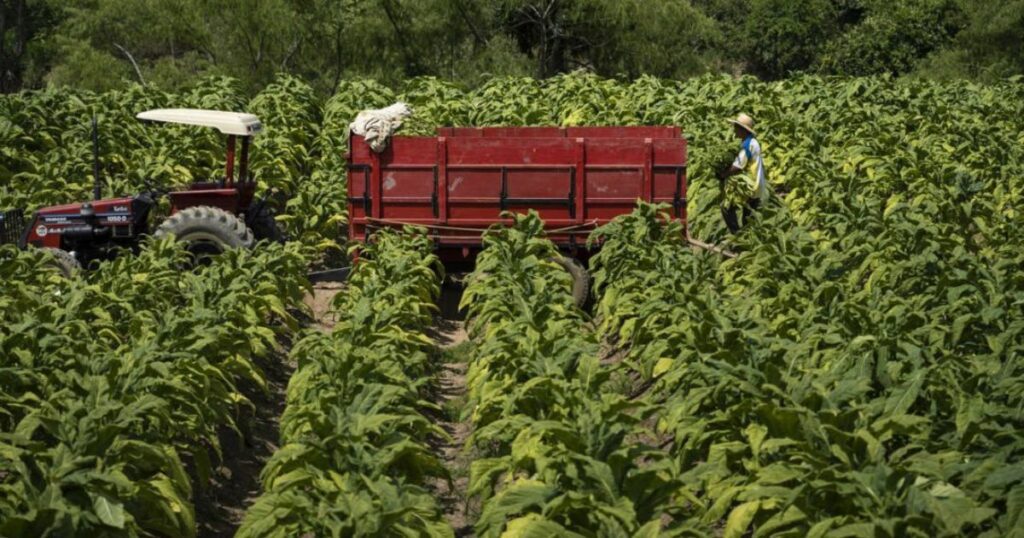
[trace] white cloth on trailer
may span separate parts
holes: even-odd
[[[392,134],[400,128],[404,119],[413,113],[406,103],[399,102],[386,108],[374,110],[361,111],[350,125],[350,131],[363,137],[373,151],[379,153],[385,149]]]

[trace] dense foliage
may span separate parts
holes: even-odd
[[[260,476],[265,492],[251,507],[238,535],[242,537],[272,536],[281,538],[305,535],[386,537],[411,536],[453,536],[426,484],[428,480],[450,480],[448,472],[426,442],[446,435],[426,414],[440,410],[426,399],[432,374],[431,342],[422,332],[430,325],[439,288],[437,264],[430,241],[424,233],[383,231],[375,235],[353,273],[345,291],[334,298],[339,322],[329,334],[313,330],[296,344],[291,354],[299,366],[289,383],[286,409],[281,420],[281,448],[275,452]]]
[[[675,78],[705,73],[747,73],[774,80],[798,72],[848,75],[919,73],[928,76],[994,79],[1024,73],[1020,37],[1024,32],[1024,0],[304,0],[9,0],[0,5],[0,93],[54,85],[99,90],[123,88],[129,81],[150,83],[166,89],[179,89],[209,75],[238,77],[247,89],[261,88],[282,72],[308,79],[319,92],[330,93],[341,79],[369,76],[395,83],[410,77],[435,76],[476,85],[496,76],[533,76],[544,78],[586,67],[603,76],[637,77],[643,75]]]
[[[289,310],[299,303],[304,291],[304,260],[293,247],[269,245],[257,252],[233,251],[195,273],[180,271],[188,256],[178,244],[169,240],[149,243],[137,257],[123,257],[92,272],[70,279],[61,278],[40,251],[20,252],[9,246],[0,247],[0,273],[4,287],[0,299],[0,495],[0,536],[193,536],[196,530],[191,481],[182,462],[187,460],[200,488],[205,486],[221,458],[219,429],[237,429],[240,410],[252,405],[239,388],[242,383],[263,387],[264,377],[254,360],[279,347],[277,337],[296,326]]]
[[[427,134],[436,125],[681,125],[690,141],[689,231],[740,252],[731,261],[689,250],[677,225],[666,225],[649,205],[601,230],[603,251],[594,261],[597,332],[571,303],[567,279],[550,260],[554,253],[532,216],[491,234],[466,298],[475,346],[469,378],[473,492],[484,502],[476,531],[487,536],[510,530],[607,536],[655,531],[771,535],[1010,535],[1024,525],[1021,360],[1024,293],[1021,202],[1024,195],[1024,88],[1016,81],[985,85],[871,78],[833,79],[802,77],[771,83],[709,76],[681,82],[642,77],[630,83],[575,73],[550,79],[496,78],[472,90],[425,76],[392,88],[372,81],[346,80],[326,103],[295,78],[283,77],[249,102],[229,79],[214,79],[174,95],[139,86],[107,93],[48,91],[0,97],[0,206],[46,204],[83,198],[89,188],[87,119],[95,110],[102,115],[108,193],[129,193],[149,177],[170,185],[211,174],[222,153],[218,135],[186,129],[138,127],[131,117],[142,108],[173,105],[253,108],[268,124],[253,157],[261,185],[282,190],[283,223],[308,246],[336,242],[345,199],[343,164],[347,122],[359,109],[407,99],[416,111],[404,133]],[[188,481],[180,478],[184,434],[209,439],[216,424],[230,424],[235,379],[257,378],[247,367],[258,346],[225,356],[223,341],[266,341],[269,315],[280,316],[267,286],[284,285],[292,302],[303,263],[292,248],[237,255],[196,275],[169,275],[177,250],[160,242],[138,259],[118,260],[82,281],[60,282],[39,268],[39,255],[4,250],[0,307],[5,399],[1,400],[3,512],[10,524],[87,531],[119,523],[129,532],[189,525]],[[248,515],[243,532],[256,536],[308,532],[449,533],[428,485],[448,478],[427,444],[438,431],[424,394],[433,371],[424,335],[437,285],[428,239],[383,233],[337,306],[341,323],[332,335],[309,335],[292,351],[301,368],[293,381],[281,436],[287,444],[264,471],[264,494]],[[775,195],[742,233],[728,237],[720,220],[714,167],[739,151],[726,119],[743,110],[754,115]],[[162,384],[168,346],[187,355],[184,385],[167,388],[171,417],[132,418],[140,382]],[[160,448],[145,463],[128,453],[101,450],[81,432],[112,432]],[[206,333],[215,316],[199,306],[224,287],[241,295],[219,302],[243,319]],[[54,497],[40,472],[27,463],[46,466],[89,465]],[[77,416],[116,411],[110,430],[96,430]],[[598,361],[601,340],[612,342],[625,358],[615,366]],[[136,385],[110,374],[139,367]],[[237,281],[260,282],[259,292],[235,287]],[[96,461],[116,478],[96,478]],[[238,279],[215,276],[231,267]]]
[[[781,84],[779,98],[747,101],[757,117],[769,119],[759,133],[767,148],[771,178],[786,196],[761,212],[756,223],[732,240],[741,255],[732,261],[695,253],[684,244],[679,226],[664,224],[649,205],[596,233],[606,242],[593,263],[601,332],[627,350],[626,363],[653,386],[642,399],[660,408],[658,428],[681,470],[688,507],[685,521],[708,526],[725,519],[727,535],[753,528],[758,534],[903,536],[1012,535],[1021,530],[1024,490],[1021,472],[1022,341],[1020,211],[1024,157],[1020,142],[1020,92],[1013,86],[972,90],[965,86],[904,85],[862,80],[820,91],[812,101],[802,80]],[[703,236],[719,237],[710,194],[698,184],[692,231]],[[697,169],[696,179],[707,185],[709,177]]]
[[[100,115],[105,195],[129,194],[145,188],[147,182],[167,187],[220,175],[224,152],[222,136],[212,130],[142,125],[133,116],[150,107],[183,106],[254,110],[267,124],[252,153],[254,173],[262,188],[276,188],[280,219],[293,239],[325,249],[338,241],[346,197],[344,160],[348,124],[359,110],[405,99],[415,110],[403,133],[430,134],[437,125],[681,125],[691,144],[690,197],[698,236],[719,234],[715,205],[718,190],[710,172],[724,159],[731,160],[737,150],[724,120],[742,110],[755,116],[772,182],[784,193],[797,218],[811,230],[821,230],[818,220],[833,221],[847,204],[869,204],[865,197],[886,199],[905,190],[909,177],[929,177],[936,188],[968,188],[983,179],[1009,212],[1021,188],[992,178],[1019,175],[1021,86],[1013,82],[991,85],[897,81],[884,77],[839,80],[805,77],[765,84],[750,78],[703,77],[682,82],[644,77],[628,83],[578,73],[540,81],[527,78],[497,78],[471,90],[433,78],[411,79],[395,90],[372,81],[342,81],[333,97],[323,102],[303,82],[284,76],[248,102],[231,79],[211,79],[185,92],[173,94],[138,86],[103,94],[53,90],[0,97],[0,208],[37,206],[86,199],[91,185],[88,121],[92,114]]]
[[[475,527],[478,536],[657,536],[662,524],[661,515],[671,508],[678,487],[676,467],[663,451],[642,439],[651,439],[642,424],[656,409],[614,390],[617,367],[600,363],[596,336],[586,328],[584,314],[573,305],[568,274],[552,259],[559,255],[553,244],[543,237],[543,222],[534,213],[517,217],[512,228],[496,227],[485,237],[485,245],[462,301],[476,346],[467,376],[468,402],[466,413],[474,428],[466,444],[475,449],[468,494],[480,497],[483,507]]]
[[[682,240],[682,230],[647,205],[599,231],[606,243],[594,264],[602,332],[626,348],[626,362],[653,386],[641,398],[660,409],[657,429],[683,473],[686,521],[710,526],[725,519],[727,536],[753,529],[760,535],[1017,536],[1024,522],[1024,480],[1019,467],[1024,444],[1021,437],[1022,371],[1020,357],[1022,317],[1019,249],[991,258],[950,241],[945,244],[925,238],[934,223],[919,216],[936,205],[956,205],[958,199],[922,194],[927,203],[898,210],[903,237],[880,230],[858,230],[857,248],[841,249],[815,240],[780,210],[748,232],[742,242],[747,251],[726,263],[711,255],[694,253]],[[788,221],[788,231],[778,232],[768,228]]]

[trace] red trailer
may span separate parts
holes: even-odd
[[[436,136],[394,136],[383,153],[374,153],[360,135],[350,136],[348,157],[349,235],[351,240],[362,241],[377,227],[413,224],[428,227],[445,261],[470,260],[481,244],[481,234],[488,226],[501,221],[501,212],[537,210],[556,245],[574,252],[585,246],[586,236],[597,226],[634,209],[637,199],[671,204],[676,218],[686,221],[687,144],[678,127],[519,127],[453,128],[439,128]]]

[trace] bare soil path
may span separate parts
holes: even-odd
[[[332,330],[336,322],[334,315],[330,313],[331,304],[335,296],[344,289],[345,283],[327,282],[314,284],[312,295],[307,295],[304,299],[304,303],[310,308],[315,324],[326,331]]]
[[[267,379],[267,392],[249,383],[238,387],[252,402],[256,411],[243,410],[238,422],[244,438],[227,429],[221,433],[220,440],[223,451],[223,460],[214,471],[211,483],[204,488],[197,487],[195,493],[196,516],[199,538],[227,538],[233,536],[242,522],[246,511],[261,493],[260,474],[271,455],[277,450],[279,441],[279,421],[285,406],[287,384],[296,366],[288,358],[289,344],[283,341],[284,351],[256,361]],[[324,282],[315,285],[311,294],[305,297],[304,302],[310,309],[312,317],[303,320],[305,325],[317,327],[324,331],[331,331],[336,321],[330,311],[332,299],[345,287],[342,283]]]
[[[470,457],[465,450],[466,440],[469,436],[470,426],[461,416],[466,404],[466,372],[468,365],[460,350],[466,349],[467,336],[462,322],[440,319],[434,336],[443,362],[438,372],[437,387],[444,420],[440,425],[449,436],[437,448],[445,467],[452,472],[452,483],[440,481],[436,484],[437,496],[444,509],[444,515],[455,530],[457,536],[472,536],[475,507],[471,506],[466,491],[469,484],[469,471]]]
[[[461,415],[466,404],[466,376],[471,347],[463,321],[458,319],[457,306],[460,289],[449,280],[445,283],[440,300],[441,311],[430,334],[437,348],[437,356],[440,363],[437,376],[437,392],[443,411],[441,426],[450,438],[439,442],[435,448],[452,477],[451,482],[439,481],[434,485],[436,495],[445,511],[445,516],[458,537],[473,536],[473,523],[478,510],[470,501],[466,492],[468,486],[471,457],[465,449],[466,440],[472,429],[467,421],[462,420]]]
[[[239,388],[253,403],[256,411],[245,410],[239,421],[239,427],[243,434],[241,439],[236,432],[226,430],[221,432],[220,440],[223,451],[223,461],[215,468],[211,483],[204,488],[200,487],[195,490],[196,517],[199,537],[224,538],[233,536],[240,525],[247,509],[261,493],[260,474],[266,462],[278,447],[279,429],[279,420],[285,406],[285,393],[288,381],[294,369],[294,365],[288,361],[286,353],[272,355],[260,361],[259,365],[266,375],[268,392],[264,392],[256,386],[244,386]]]

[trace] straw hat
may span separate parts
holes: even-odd
[[[749,132],[751,134],[756,136],[754,129],[754,120],[748,115],[744,113],[740,113],[735,120],[728,120],[729,122],[742,128]]]

